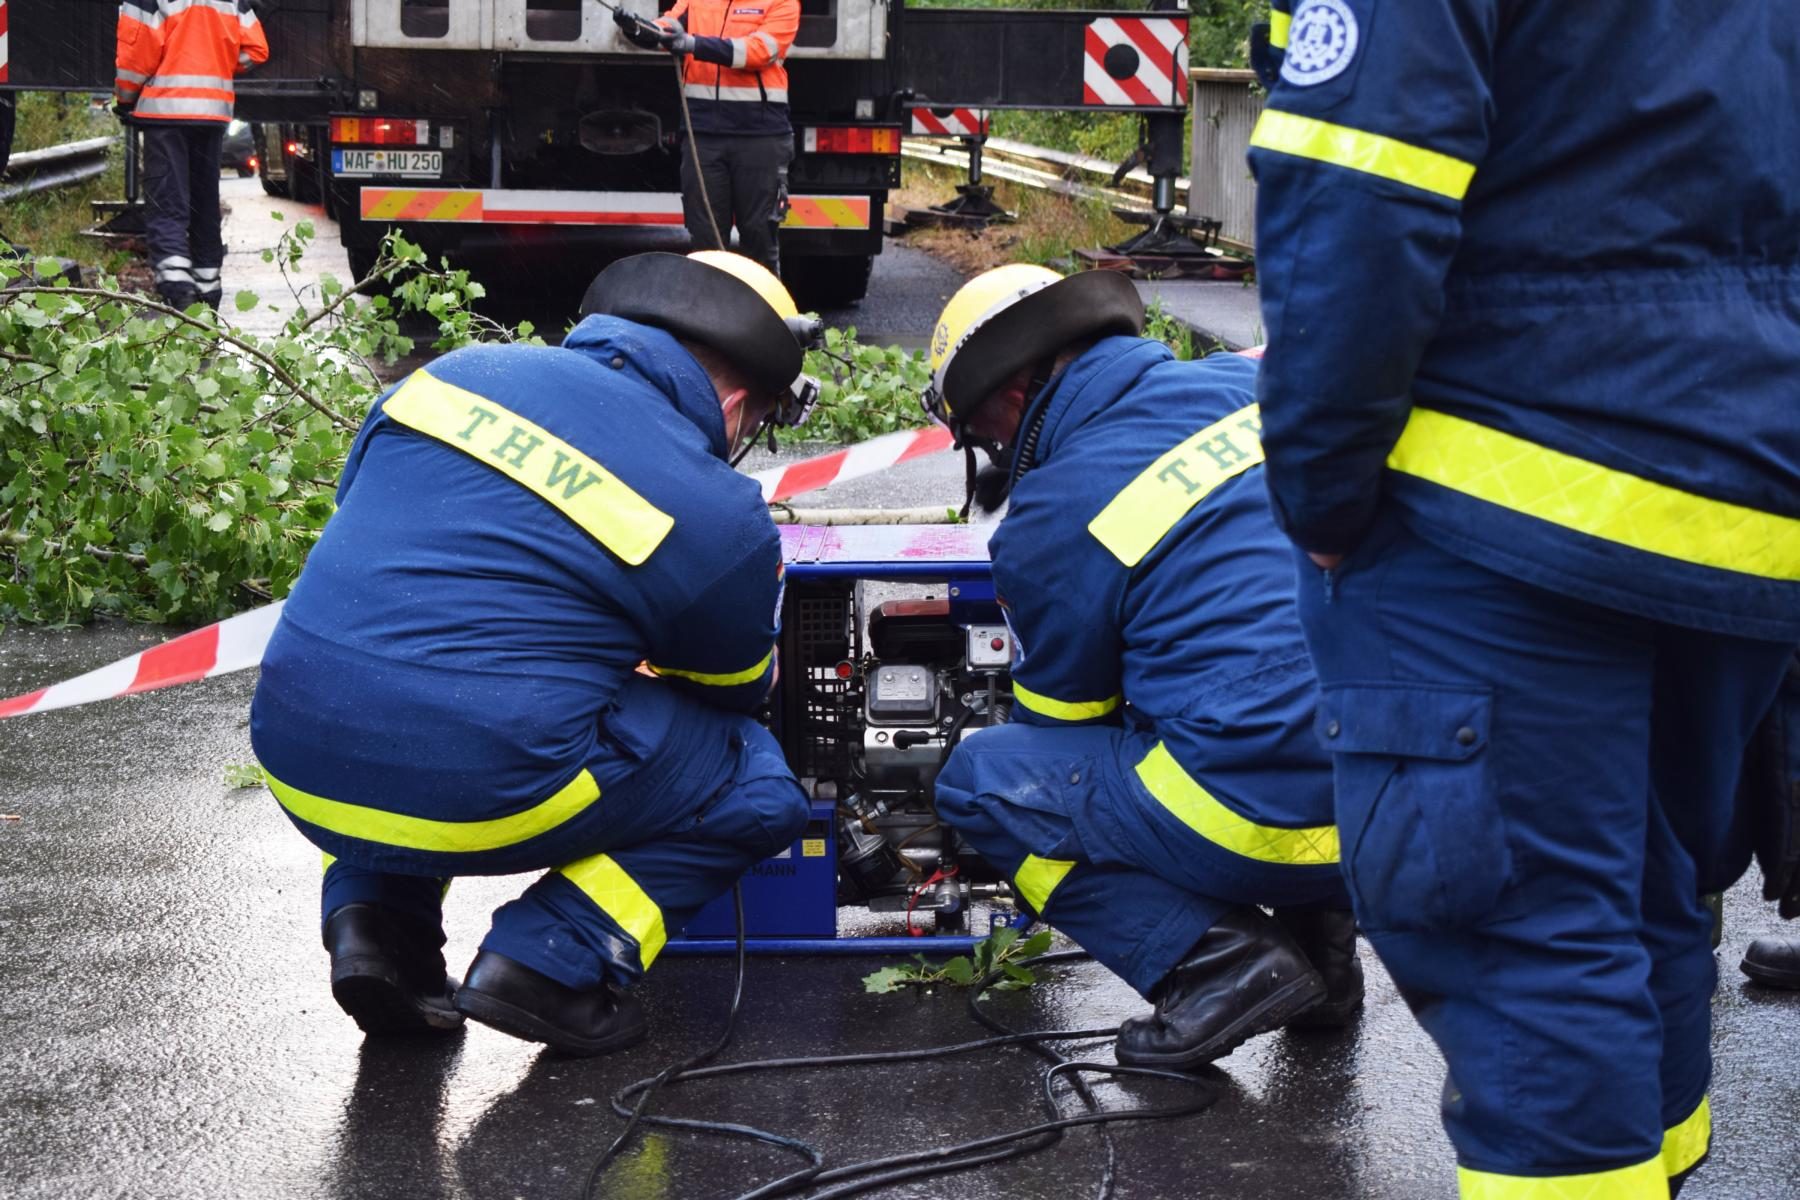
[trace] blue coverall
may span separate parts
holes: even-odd
[[[1336,754],[1337,814],[1358,920],[1450,1067],[1442,1107],[1466,1198],[1663,1198],[1710,1146],[1708,1021],[1715,974],[1700,894],[1730,885],[1750,857],[1733,825],[1733,790],[1745,743],[1800,635],[1800,28],[1791,0],[1712,5],[1650,0],[1603,12],[1542,0],[1306,0],[1278,2],[1273,41],[1286,47],[1249,155],[1258,181],[1258,265],[1269,346],[1261,380],[1269,486],[1279,518],[1300,550],[1348,556],[1328,572],[1299,554],[1300,604],[1322,689],[1320,734]]]
[[[1016,640],[1013,721],[964,738],[936,782],[937,811],[989,861],[1009,874],[1025,903],[1146,996],[1234,904],[1345,906],[1327,759],[1312,733],[1316,687],[1295,609],[1289,547],[1272,521],[1262,481],[1254,363],[1232,355],[1180,363],[1157,341],[1115,336],[1101,341],[1070,363],[1024,416],[1023,430],[1043,416],[1034,465],[1018,479],[991,546],[995,585]]]
[[[322,912],[356,901],[377,901],[438,924],[442,889],[452,876],[549,870],[519,898],[500,909],[483,945],[576,989],[635,980],[692,914],[754,863],[792,843],[804,826],[808,805],[772,737],[751,717],[772,681],[783,568],[778,537],[755,484],[725,463],[726,435],[715,390],[699,363],[665,332],[598,315],[585,320],[559,348],[468,348],[418,371],[379,399],[353,444],[339,490],[339,508],[313,551],[266,651],[252,711],[252,741],[277,798],[301,832],[327,853]]]

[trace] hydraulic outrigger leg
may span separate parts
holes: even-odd
[[[1136,154],[1121,167],[1114,181],[1116,185],[1136,162],[1148,157],[1147,168],[1153,179],[1153,214],[1116,209],[1114,213],[1126,222],[1147,224],[1145,231],[1107,250],[1131,258],[1154,258],[1191,261],[1216,257],[1210,249],[1223,226],[1218,219],[1175,215],[1175,184],[1183,162],[1183,119],[1179,113],[1158,113],[1147,116],[1145,137]]]
[[[942,204],[931,206],[928,211],[938,220],[962,225],[975,226],[1012,222],[1016,219],[993,199],[993,188],[983,182],[982,155],[986,137],[985,133],[975,136],[965,136],[960,139],[967,150],[969,181],[956,187],[958,195]]]

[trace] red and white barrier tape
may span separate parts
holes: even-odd
[[[830,485],[875,473],[907,461],[949,449],[953,438],[947,429],[936,425],[922,429],[903,431],[874,438],[843,449],[756,473],[753,477],[761,484],[764,500],[774,502]]]
[[[55,685],[0,701],[0,719],[63,708],[188,683],[258,665],[284,603],[277,602],[194,631],[127,658]]]

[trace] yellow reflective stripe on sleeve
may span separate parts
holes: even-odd
[[[1088,525],[1089,532],[1127,567],[1135,566],[1190,511],[1216,487],[1264,460],[1259,407],[1253,403],[1210,425],[1161,456],[1113,498]]]
[[[647,970],[667,941],[662,912],[659,907],[615,860],[603,853],[560,868],[561,872],[639,944],[640,966]]]
[[[1287,828],[1257,825],[1217,800],[1177,762],[1160,741],[1135,768],[1142,783],[1163,806],[1200,836],[1230,851],[1258,861],[1294,865],[1330,864],[1339,862],[1339,836],[1335,826]]]
[[[445,821],[412,816],[321,798],[285,784],[265,772],[269,787],[283,807],[298,819],[340,835],[374,843],[428,851],[463,853],[497,849],[520,843],[559,826],[599,798],[600,788],[585,768],[573,780],[549,798],[528,809],[504,817],[473,821]]]
[[[1265,109],[1250,138],[1250,146],[1319,161],[1387,179],[1460,201],[1466,194],[1475,171],[1474,164],[1398,140],[1276,109]]]
[[[1661,1154],[1662,1171],[1670,1179],[1693,1168],[1709,1151],[1711,1135],[1710,1098],[1704,1095],[1699,1104],[1691,1115],[1665,1132]]]
[[[736,672],[717,674],[712,674],[648,664],[651,671],[660,676],[667,676],[685,679],[701,684],[715,686],[733,686],[756,681],[768,670],[773,657],[773,650],[755,665]]]
[[[1046,859],[1033,855],[1028,855],[1015,874],[1015,883],[1020,895],[1034,912],[1041,914],[1051,894],[1075,865],[1074,861]]]
[[[1460,1200],[1667,1200],[1668,1186],[1658,1157],[1646,1162],[1610,1171],[1552,1176],[1528,1177],[1495,1174],[1464,1168],[1458,1170]]]
[[[1107,699],[1095,701],[1066,701],[1055,699],[1033,691],[1019,683],[1014,679],[1012,686],[1015,699],[1026,708],[1042,715],[1065,721],[1081,721],[1104,716],[1116,710],[1122,702],[1122,696],[1117,694]]]
[[[421,368],[383,404],[388,417],[456,449],[507,476],[554,507],[624,561],[635,566],[643,563],[669,533],[674,520],[644,499],[595,460],[541,426],[484,397],[441,381]]]
[[[1417,408],[1387,460],[1392,469],[1583,534],[1697,565],[1785,581],[1800,581],[1800,520],[1707,498],[1538,445],[1517,436],[1433,410]]]
[[[1269,41],[1273,48],[1285,50],[1288,45],[1292,18],[1291,13],[1277,10],[1272,10],[1270,16],[1270,26]]]

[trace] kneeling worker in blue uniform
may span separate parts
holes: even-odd
[[[338,506],[287,605],[266,654],[252,712],[252,741],[276,797],[300,831],[324,851],[323,930],[335,999],[370,1034],[451,1030],[468,1018],[575,1055],[607,1052],[643,1035],[643,1011],[627,990],[698,908],[801,833],[808,805],[773,739],[751,716],[771,689],[783,569],[778,538],[755,483],[727,462],[769,420],[797,420],[790,386],[799,376],[808,326],[771,272],[734,254],[640,255],[610,265],[589,288],[582,321],[559,348],[474,347],[440,358],[379,398],[353,445],[340,483]],[[461,988],[446,979],[440,901],[453,876],[548,871],[498,912]]]
[[[1252,361],[1230,355],[1178,363],[1161,343],[1139,338],[1145,311],[1131,282],[1096,271],[1064,279],[1041,267],[1013,265],[983,274],[955,294],[940,319],[932,347],[932,415],[1005,466],[999,487],[977,486],[987,508],[1009,493],[1009,508],[991,542],[994,581],[1015,637],[1012,721],[965,738],[937,780],[938,813],[992,863],[1010,873],[1022,903],[1074,939],[1156,1005],[1153,1013],[1124,1022],[1115,1046],[1119,1062],[1182,1069],[1215,1060],[1252,1036],[1289,1024],[1342,1026],[1361,1006],[1363,987],[1348,899],[1340,881],[1330,765],[1312,733],[1315,684],[1293,598],[1293,566],[1265,499]]]

